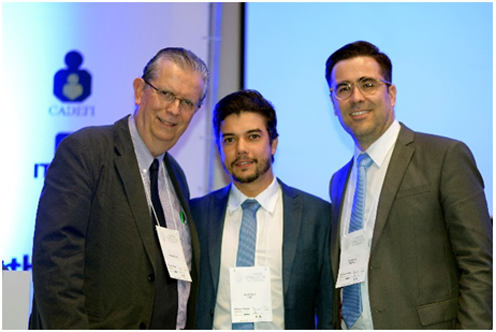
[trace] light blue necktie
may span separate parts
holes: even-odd
[[[349,233],[359,230],[363,228],[366,185],[366,174],[367,170],[371,165],[373,161],[366,153],[361,153],[357,158],[357,183],[352,208],[349,229]],[[359,317],[362,311],[362,305],[360,283],[343,287],[342,316],[349,330]]]
[[[250,199],[246,199],[242,204],[243,213],[239,236],[239,240],[236,264],[237,267],[247,267],[254,266],[255,253],[257,229],[256,214],[258,209],[260,208],[260,204],[256,200]],[[254,323],[232,323],[232,330],[254,330]]]

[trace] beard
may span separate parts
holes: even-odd
[[[239,183],[251,183],[258,179],[259,178],[269,170],[271,166],[271,161],[267,158],[265,158],[260,160],[260,161],[256,159],[252,160],[255,163],[256,167],[255,172],[252,174],[248,174],[244,176],[242,174],[238,175],[233,172],[227,172],[231,174],[231,175],[233,179]],[[237,160],[232,163],[231,164],[231,170],[234,169],[234,165],[237,161]]]

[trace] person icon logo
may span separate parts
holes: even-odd
[[[64,102],[83,102],[91,93],[91,76],[88,71],[79,69],[83,61],[82,55],[76,51],[69,51],[65,57],[65,62],[68,68],[59,70],[55,75],[54,80],[54,95],[60,100]]]
[[[67,82],[63,87],[63,95],[69,99],[74,100],[78,97],[80,97],[83,93],[83,88],[81,84],[79,84],[79,75],[74,73],[71,73],[67,78]]]

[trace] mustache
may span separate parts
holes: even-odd
[[[258,163],[258,161],[259,160],[255,159],[248,158],[244,156],[239,156],[241,157],[237,157],[231,164],[232,169],[233,168],[235,164],[241,161],[248,161],[256,163]]]
[[[355,112],[353,111],[358,111],[362,110],[369,109],[366,105],[362,104],[355,104],[350,107],[350,111]]]
[[[373,104],[370,103],[370,101],[361,101],[357,102],[353,102],[350,106],[350,111],[353,111],[351,112],[362,110],[369,109],[373,108]]]

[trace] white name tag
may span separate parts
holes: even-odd
[[[270,275],[270,271],[269,267],[240,267],[230,268],[231,307],[232,323],[253,322],[267,322],[272,321],[272,307],[271,298]]]
[[[339,288],[363,282],[365,280],[366,272],[368,267],[369,253],[369,247],[366,238],[364,229],[362,229],[349,234],[344,238],[341,247],[340,264],[338,276],[335,288]]]
[[[178,231],[158,226],[156,226],[160,244],[167,268],[171,277],[172,278],[185,281],[192,282],[188,267],[185,258]]]

